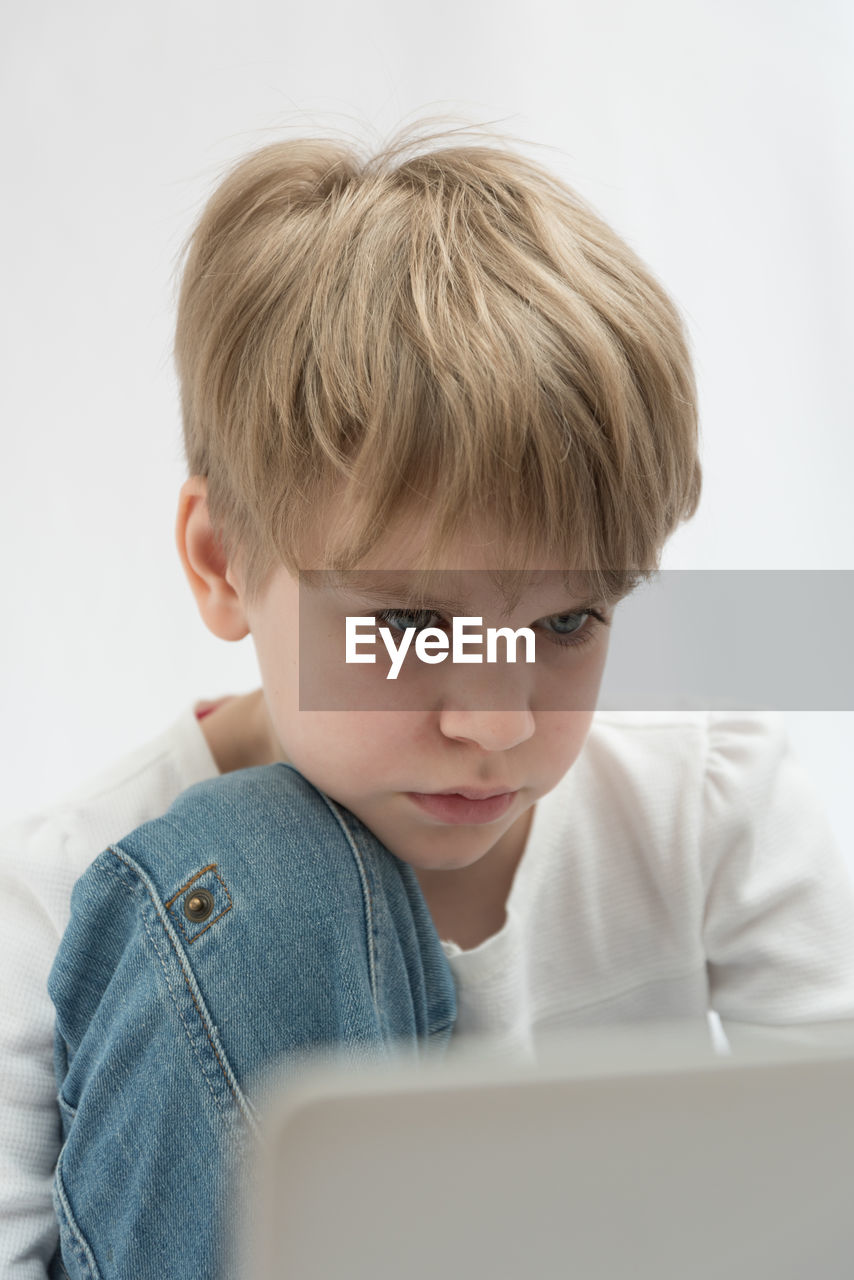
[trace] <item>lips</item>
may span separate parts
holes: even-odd
[[[427,794],[442,795],[457,795],[469,800],[483,800],[512,792],[514,788],[506,787],[485,790],[481,790],[474,788],[455,788]]]
[[[459,793],[407,793],[411,801],[424,812],[444,823],[455,825],[477,825],[495,821],[506,814],[515,801],[517,792],[503,791],[486,798],[470,799]]]

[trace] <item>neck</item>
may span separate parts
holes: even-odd
[[[200,726],[221,775],[241,769],[273,763],[287,758],[276,742],[263,694],[260,688],[249,693],[231,698],[202,720]]]

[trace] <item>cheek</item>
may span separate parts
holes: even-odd
[[[538,712],[545,710],[567,717],[578,717],[581,724],[585,716],[592,718],[599,696],[599,692],[608,658],[608,646],[611,635],[609,627],[599,626],[589,644],[563,649],[544,640],[542,666],[538,666],[533,689],[534,709]]]
[[[543,712],[537,714],[537,735],[541,751],[545,758],[554,761],[555,769],[559,772],[564,771],[575,761],[583,746],[590,729],[595,712],[592,708],[583,710]]]
[[[281,709],[281,714],[290,716],[299,706],[299,651],[297,637],[293,630],[280,622],[276,615],[271,618],[264,617],[256,622],[251,634],[264,687],[269,701]]]
[[[382,780],[394,776],[413,751],[416,735],[412,717],[402,713],[389,714],[323,710],[296,712],[290,715],[277,715],[275,728],[292,764],[323,790],[356,793],[361,789],[375,788]]]

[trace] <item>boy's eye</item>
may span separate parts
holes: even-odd
[[[557,624],[557,628],[553,634],[557,638],[571,635],[581,628],[585,619],[590,615],[586,613],[572,613],[568,614],[553,615],[541,621],[551,624]]]
[[[393,619],[404,619],[400,624],[390,623],[393,629],[404,631],[408,628],[414,626],[418,631],[432,625],[427,619],[440,617],[435,611],[425,610],[406,610],[388,609],[375,614],[379,623],[386,624]]]
[[[605,616],[597,610],[590,609],[580,612],[551,615],[538,621],[542,623],[557,623],[556,631],[546,629],[546,633],[552,643],[562,646],[579,646],[590,641],[601,625],[610,625]],[[389,609],[376,612],[378,623],[386,625],[391,624],[392,629],[404,631],[410,626],[419,630],[439,624],[428,620],[441,617],[434,611],[424,609],[418,610]]]

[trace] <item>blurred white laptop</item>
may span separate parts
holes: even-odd
[[[257,1280],[435,1280],[441,1276],[479,1280],[712,1280],[850,1280],[854,1272],[854,1032],[849,1024],[828,1024],[829,1038],[778,1043],[759,1034],[725,1057],[691,1023],[659,1023],[581,1029],[538,1041],[536,1061],[502,1060],[481,1041],[457,1046],[442,1060],[366,1060],[357,1066],[306,1061],[285,1085],[274,1085],[240,1215],[238,1274]]]

